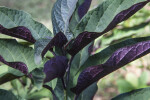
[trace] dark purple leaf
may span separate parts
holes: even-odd
[[[68,51],[71,55],[75,55],[76,54],[88,44],[94,40],[98,37],[114,28],[119,23],[126,20],[134,14],[148,3],[150,1],[147,1],[143,2],[136,4],[132,6],[126,10],[123,11],[116,15],[114,19],[112,21],[104,31],[100,33],[92,32],[84,32],[79,34],[74,41],[74,42],[71,49]]]
[[[9,62],[5,61],[3,57],[1,55],[0,57],[0,62],[1,62],[11,67],[20,71],[26,75],[28,74],[28,69],[26,65],[27,64],[25,64],[22,62]]]
[[[93,51],[94,45],[94,43],[93,43],[89,46],[88,51],[88,53],[91,55]]]
[[[53,58],[45,63],[44,67],[44,71],[46,75],[46,77],[44,81],[44,82],[48,82],[55,78],[62,78],[64,75],[66,71],[66,69],[68,66],[68,59],[64,56],[55,56],[57,57]]]
[[[26,40],[27,41],[33,43],[35,43],[36,40],[34,39],[29,29],[23,26],[20,26],[9,29],[6,28],[1,25],[0,26],[0,33],[14,37]]]
[[[94,66],[86,68],[79,76],[78,81],[76,87],[72,88],[71,87],[71,91],[77,95],[78,95],[86,88],[99,79],[99,77],[98,77],[101,72],[103,72],[104,68],[103,70],[103,65],[97,65],[99,66]]]
[[[48,50],[52,49],[54,46],[61,48],[68,42],[66,37],[62,32],[58,32],[60,33],[57,33],[54,37],[48,44],[44,49],[42,52],[42,57],[44,57],[44,56]]]
[[[76,54],[84,47],[92,41],[98,36],[98,34],[93,32],[84,32],[80,34],[79,34],[76,39],[75,39],[73,44],[72,45],[71,49],[69,49],[68,53],[72,55],[73,56]]]
[[[89,67],[84,70],[79,76],[78,81],[76,87],[75,87],[71,89],[72,91],[73,92],[78,95],[79,94],[86,88],[93,83],[97,81],[103,77],[114,71],[127,64],[134,60],[139,58],[149,53],[150,53],[150,41],[144,41],[146,42],[141,42],[133,45],[124,47],[119,49],[115,52],[112,55],[105,63],[100,65],[94,66]]]
[[[90,7],[91,3],[92,0],[84,0],[82,4],[78,7],[78,14],[80,19],[82,19],[82,17],[86,14]]]

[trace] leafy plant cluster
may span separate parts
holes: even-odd
[[[103,2],[96,8],[90,11],[88,11],[91,4],[92,0],[57,0],[53,7],[52,11],[52,15],[53,33],[40,23],[32,19],[31,15],[25,12],[19,10],[11,9],[4,7],[0,7],[0,33],[16,38],[13,39],[9,37],[7,39],[4,37],[0,39],[0,57],[1,67],[9,66],[7,71],[0,75],[0,84],[2,84],[17,78],[20,78],[20,84],[27,86],[23,89],[26,90],[25,95],[30,95],[30,98],[19,96],[21,97],[15,97],[12,93],[5,90],[0,89],[0,99],[9,99],[10,97],[14,100],[21,98],[28,99],[35,99],[38,94],[42,93],[43,87],[51,91],[54,100],[91,100],[96,92],[97,90],[97,81],[105,76],[127,64],[149,53],[150,51],[150,38],[149,36],[138,38],[131,38],[111,45],[95,54],[92,54],[94,40],[99,37],[108,32],[117,26],[121,22],[126,20],[150,2],[149,0],[107,0]],[[138,99],[142,97],[146,100],[149,98],[149,88],[133,91],[126,94],[121,95],[117,97],[113,98],[113,100],[121,100],[129,98]],[[34,90],[34,85],[38,88],[40,92],[36,92],[36,96],[31,95]],[[15,90],[19,89],[19,85],[17,85]],[[12,82],[14,86],[16,81]],[[31,81],[29,86],[28,81]],[[30,84],[34,84],[33,86]],[[43,93],[43,97],[45,96]]]

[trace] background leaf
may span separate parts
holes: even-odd
[[[136,90],[126,93],[119,95],[111,100],[149,100],[150,98],[150,88],[142,88],[144,89],[140,89]]]

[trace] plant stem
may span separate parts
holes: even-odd
[[[66,91],[66,85],[63,78],[61,78],[62,83],[63,85],[63,87]]]
[[[66,85],[68,86],[69,83],[70,73],[71,64],[74,57],[75,56],[72,56],[69,62],[67,70],[67,78]]]
[[[43,85],[43,87],[48,89],[49,90],[50,90],[53,95],[54,100],[58,100],[58,99],[55,94],[53,90],[50,86],[46,85]]]

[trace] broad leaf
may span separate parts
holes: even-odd
[[[119,95],[114,98],[110,99],[113,100],[149,100],[150,98],[150,88],[144,88],[142,89],[134,90],[130,92],[124,93]]]
[[[18,100],[16,96],[11,92],[6,90],[0,89],[0,100]]]
[[[114,44],[116,40],[117,43],[120,39],[121,41],[126,38],[131,38],[132,36],[136,36],[140,34],[141,37],[141,33],[144,33],[145,32],[145,28],[150,25],[150,21],[148,21],[146,22],[141,23],[138,25],[136,25],[132,27],[126,27],[122,29],[114,29],[111,36],[105,37],[105,36],[101,38],[101,45],[105,45]]]
[[[128,46],[121,48],[114,52],[108,60],[103,64],[98,65],[89,67],[84,70],[79,76],[77,84],[75,88],[72,88],[72,90],[75,94],[79,94],[86,88],[93,83],[99,80],[99,79],[112,72],[129,63],[134,60],[139,58],[149,53],[150,53],[150,40],[148,41],[146,41],[140,42],[136,44]]]
[[[129,18],[130,17],[147,4],[150,1],[144,0],[119,0],[121,1],[115,0],[108,0],[104,2],[99,6],[95,9],[91,11],[84,17],[76,28],[74,33],[75,33],[76,37],[77,36],[75,40],[74,41],[73,46],[69,51],[69,52],[71,55],[75,55],[78,52],[84,47],[99,36],[109,31],[114,28],[117,24]]]
[[[48,82],[54,79],[55,78],[63,78],[64,75],[66,71],[66,69],[68,66],[68,59],[64,56],[57,56],[53,58],[45,63],[44,67],[44,71],[46,75],[46,77],[44,81],[44,82]]]
[[[28,72],[30,72],[37,67],[38,67],[34,62],[34,50],[32,48],[24,46],[20,44],[19,44],[14,40],[9,40],[1,39],[0,42],[0,53],[1,57],[3,57],[0,62],[2,62],[6,63],[6,65],[8,65],[17,69],[20,69],[26,72],[27,72],[27,68],[28,68]],[[19,72],[16,72],[16,70],[12,70],[8,73],[10,73],[14,74],[18,76],[23,75]],[[4,61],[5,59],[5,62]]]
[[[33,20],[31,16],[32,15],[28,15],[30,14],[23,12],[25,11],[16,10],[3,7],[0,7],[0,25],[1,25],[6,28],[8,29],[20,26],[23,26],[30,30],[31,33],[34,39],[37,40],[41,38],[44,38],[50,36],[48,37],[52,36],[52,34],[45,26],[40,23]],[[21,32],[20,34],[22,34]]]
[[[0,33],[14,37],[18,38],[23,39],[32,43],[35,43],[35,39],[33,38],[31,33],[29,29],[23,26],[20,26],[9,29],[5,28],[1,25],[0,26]]]
[[[69,41],[72,37],[72,33],[70,33],[68,29],[69,21],[75,9],[76,5],[76,4],[78,0],[57,0],[55,4],[54,5],[52,12],[52,18],[53,28],[54,34],[57,34],[59,32],[63,32]]]

